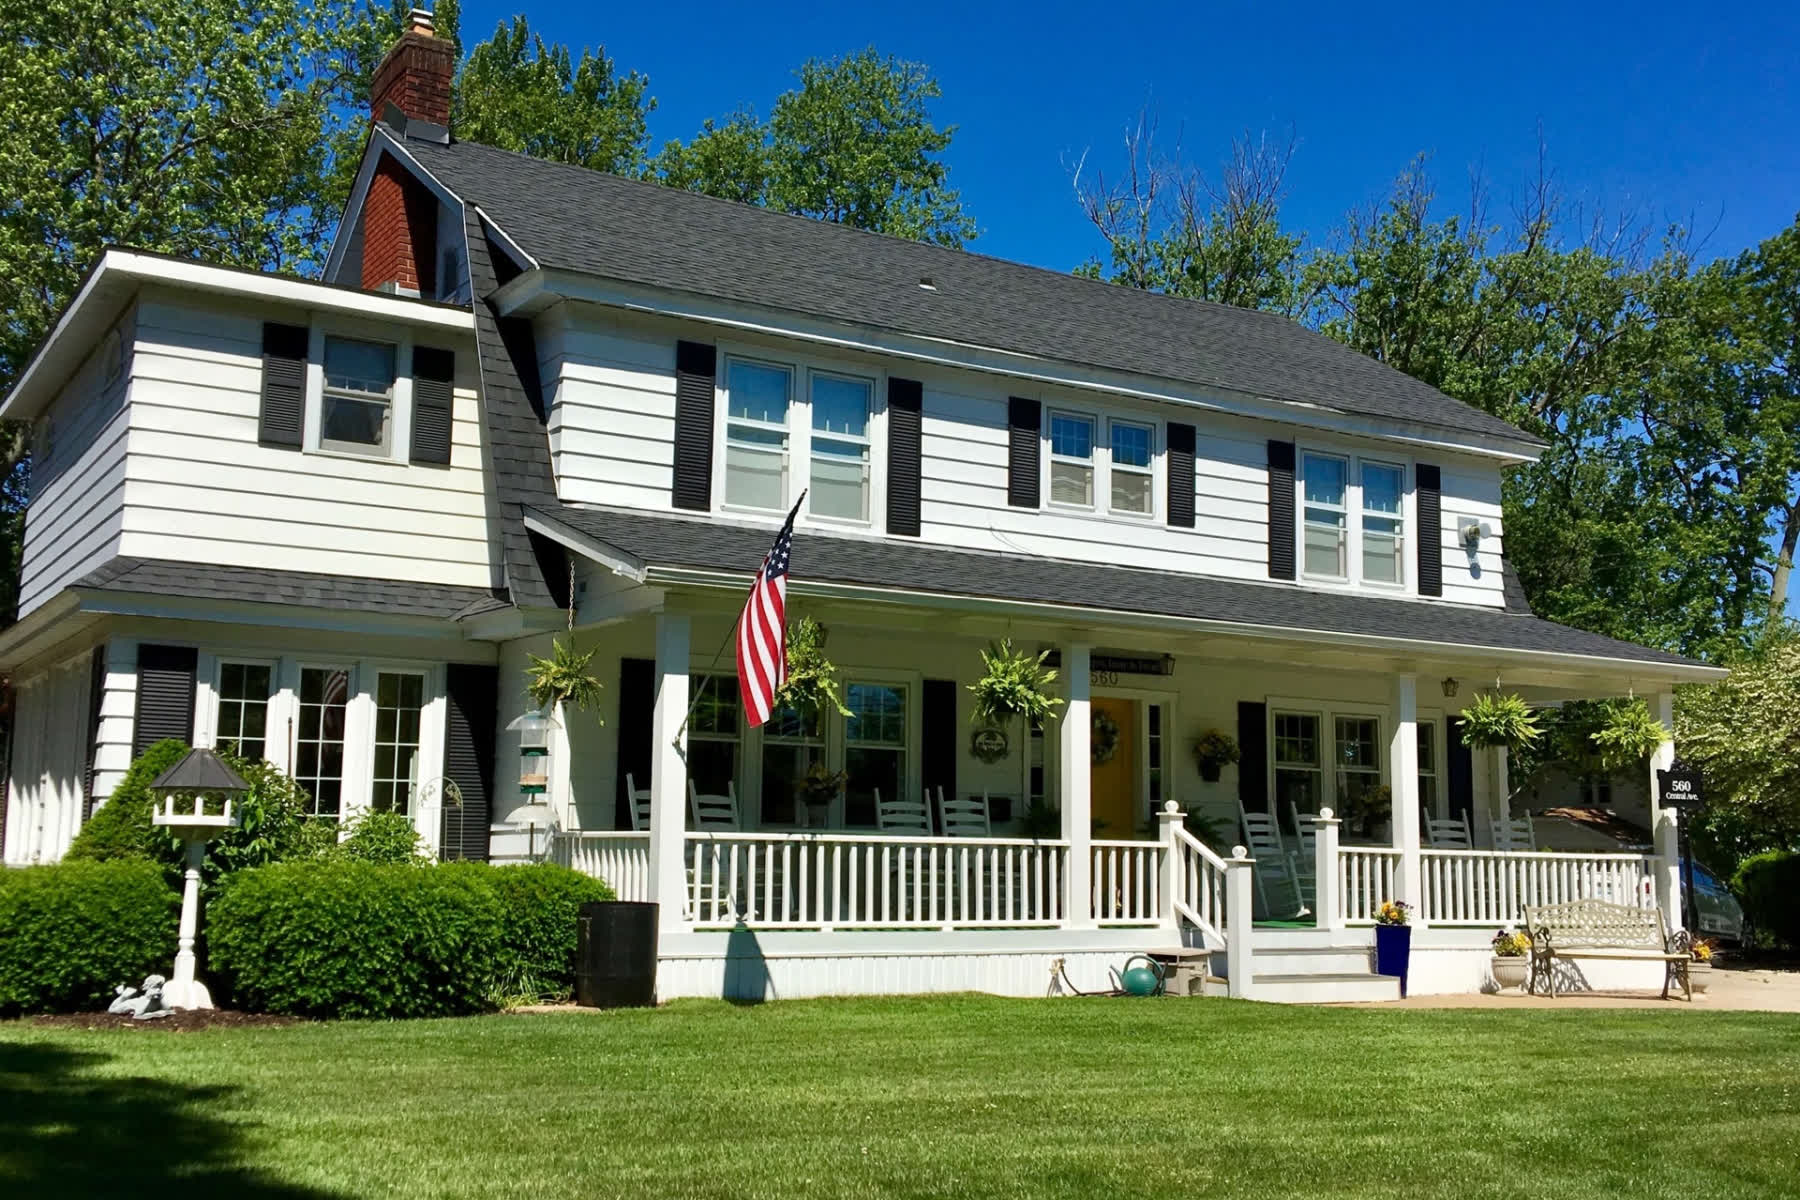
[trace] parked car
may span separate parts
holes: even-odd
[[[1693,864],[1693,881],[1696,905],[1696,924],[1701,935],[1741,943],[1744,935],[1744,914],[1743,909],[1724,881],[1696,859]]]

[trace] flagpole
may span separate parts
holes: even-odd
[[[693,698],[674,739],[675,747],[680,750],[692,717],[703,697],[707,687],[717,675],[717,667],[725,649],[730,643],[738,630],[738,621],[734,620],[728,628]],[[810,489],[804,488],[783,525],[785,530],[791,527]],[[760,564],[758,570],[763,570]]]

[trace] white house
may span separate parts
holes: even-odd
[[[244,746],[297,776],[323,819],[374,807],[408,811],[441,855],[510,860],[548,853],[661,905],[661,994],[930,990],[1041,992],[1057,956],[1080,984],[1133,951],[1185,941],[1227,951],[1236,992],[1273,998],[1391,994],[1365,965],[1372,906],[1393,897],[1419,906],[1414,990],[1479,987],[1488,935],[1527,902],[1595,894],[1676,911],[1667,858],[1516,853],[1490,848],[1506,764],[1460,745],[1454,713],[1495,682],[1534,700],[1669,692],[1715,668],[1534,618],[1505,565],[1501,475],[1542,448],[1512,427],[1278,316],[1164,297],[458,143],[446,133],[451,50],[418,15],[377,74],[365,163],[322,281],[258,274],[115,248],[104,253],[0,410],[37,428],[19,619],[0,639],[18,699],[3,841],[8,864],[55,860],[141,747],[167,735]],[[750,577],[801,489],[788,607],[824,623],[852,716],[744,725],[727,641]],[[600,714],[562,713],[543,829],[505,823],[522,802],[509,723],[527,709],[523,667],[571,622],[608,686]],[[967,693],[984,645],[1000,637],[1058,653],[1067,704],[1048,728],[975,739]],[[797,803],[794,780],[818,762],[849,774],[842,796],[815,812]],[[1282,846],[1233,867],[1241,813],[1274,815]],[[1235,738],[1242,762],[1205,781],[1189,747],[1207,729]],[[1421,816],[1467,821],[1474,850],[1421,847]],[[986,834],[946,837],[939,797],[985,812]],[[876,795],[925,808],[924,824],[882,826]],[[1210,849],[1163,814],[1170,803],[1213,822]],[[1304,909],[1317,929],[1255,929],[1251,919]],[[1061,814],[1055,837],[1024,835],[1032,804]],[[728,799],[697,830],[690,794]],[[1327,809],[1359,813],[1342,827],[1309,819]],[[1392,794],[1387,813],[1362,811],[1378,787]]]

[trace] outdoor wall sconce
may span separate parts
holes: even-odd
[[[1459,682],[1455,677],[1447,677],[1441,681],[1442,694],[1446,698],[1453,698],[1458,694]]]
[[[1461,528],[1461,539],[1465,548],[1468,552],[1473,553],[1478,550],[1483,534],[1482,525],[1477,521],[1470,521]]]

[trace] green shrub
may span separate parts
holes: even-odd
[[[576,964],[578,911],[582,903],[616,899],[611,887],[599,880],[554,864],[493,868],[490,875],[501,909],[504,933],[492,971],[496,1000],[566,999],[573,991]]]
[[[148,974],[170,972],[176,947],[179,900],[157,864],[141,861],[79,861],[0,871],[0,1014],[51,1011],[87,1011],[106,1007],[119,984],[139,985]]]
[[[229,876],[208,910],[210,961],[220,983],[239,1007],[299,1016],[396,1018],[464,1014],[487,1008],[492,972],[502,937],[499,901],[483,864],[450,864],[421,868],[336,860],[273,864]]]
[[[1747,915],[1757,930],[1767,934],[1790,949],[1800,950],[1800,851],[1772,850],[1748,857],[1740,865],[1733,880],[1733,889],[1741,899]]]
[[[84,823],[64,857],[71,861],[145,860],[167,862],[178,861],[179,853],[170,838],[149,824],[153,805],[149,784],[188,753],[188,744],[176,739],[165,739],[152,744],[135,760],[102,806]]]
[[[327,852],[347,860],[390,865],[423,865],[431,861],[411,817],[404,813],[364,810],[347,827],[347,836]]]

